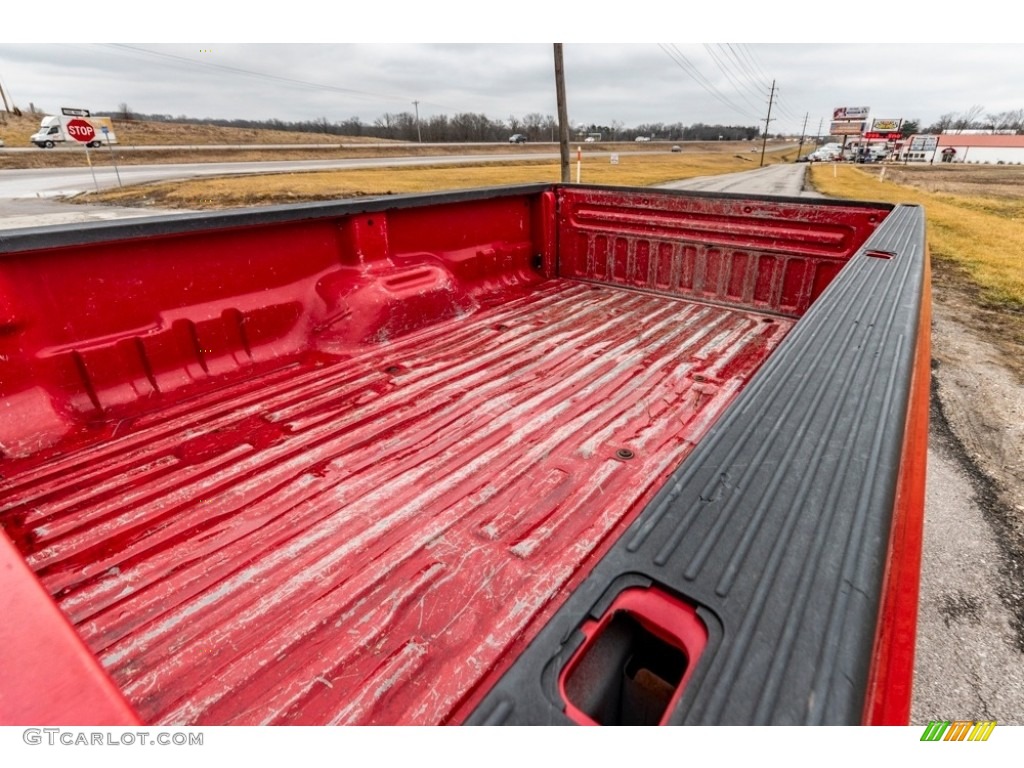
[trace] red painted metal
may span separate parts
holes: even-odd
[[[882,599],[863,718],[865,725],[907,725],[910,720],[923,537],[930,396],[931,359],[930,355],[931,293],[930,263],[926,257],[923,297],[912,384],[912,397],[907,419]]]
[[[3,649],[0,660],[0,724],[45,726],[58,725],[132,725],[140,723],[138,718],[69,623],[27,567],[21,555],[0,531],[0,572],[2,576],[0,594],[0,645]]]
[[[590,263],[616,194],[561,189],[547,192],[6,254],[0,272],[0,524],[54,601],[29,583],[2,577],[20,612],[60,608],[144,722],[176,723],[438,723],[459,721],[504,671],[752,376],[849,252],[842,208],[801,218],[782,205],[780,231],[773,236],[739,226],[742,215],[768,216],[769,202],[751,213],[723,200],[699,209],[623,193],[609,258]],[[695,236],[733,244],[713,279],[706,252],[702,282],[684,285],[686,241]],[[102,690],[93,669],[83,663],[66,675]],[[847,218],[855,235],[873,227],[869,212]],[[38,634],[62,635],[51,617]],[[645,280],[635,268],[642,253],[649,259]]]
[[[153,722],[250,723],[426,723],[447,721],[462,698],[484,683],[601,551],[610,534],[628,523],[782,337],[791,323],[665,298],[552,281],[512,302],[347,358],[308,357],[243,383],[194,397],[124,425],[109,440],[19,472],[6,494],[4,523],[47,588],[145,720]],[[624,446],[636,454],[630,461],[615,455]]]
[[[560,200],[560,276],[571,278],[593,280],[795,316],[801,316],[884,217],[884,211],[852,206],[808,207],[765,201],[675,197],[567,188]]]
[[[541,279],[531,267],[539,241],[540,204],[534,197],[513,197],[434,207],[95,244],[5,256],[0,283],[0,359],[5,360],[0,396],[12,404],[11,417],[0,422],[0,456],[25,457],[77,435],[88,442],[96,438],[87,425],[152,407],[165,395],[214,387],[312,349],[342,355],[349,347],[383,342],[427,324],[462,315],[504,300],[507,289]]]
[[[708,639],[708,632],[695,607],[659,589],[631,588],[619,594],[605,613],[600,618],[587,620],[579,629],[586,639],[573,655],[559,675],[559,691],[565,704],[565,714],[579,725],[597,725],[598,723],[574,704],[568,692],[568,680],[603,629],[621,612],[630,616],[648,631],[670,646],[684,652],[686,663],[685,670],[658,725],[666,724],[671,713],[682,697]],[[608,670],[614,675],[621,670]]]

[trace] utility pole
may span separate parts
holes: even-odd
[[[805,139],[806,133],[806,127],[809,116],[809,113],[805,113],[805,117],[802,129],[800,141],[798,149],[798,155],[798,160],[802,152],[802,147]]]
[[[775,80],[773,80],[769,101],[768,109],[762,146],[761,158],[759,167],[763,167],[769,124],[771,119],[770,115],[774,97],[775,85]]]
[[[564,77],[563,50],[562,44],[554,43],[554,59],[556,86],[556,92],[559,126],[560,155],[561,163],[561,183],[567,183],[571,182],[569,135],[569,130]]]
[[[565,68],[562,58],[562,43],[555,43],[555,96],[558,101],[558,146],[561,157],[562,177],[562,183],[567,184],[571,179],[571,172],[569,168],[569,114],[568,107],[565,102]]]
[[[9,113],[11,110],[7,100],[7,98],[3,90],[2,84],[0,84],[0,99],[2,99],[5,111]]]
[[[422,143],[422,139],[421,135],[419,114],[418,111],[418,107],[419,101],[414,100],[413,103],[415,108],[416,122],[418,141],[420,143]]]
[[[823,117],[819,121],[819,125],[817,133],[815,139],[815,145],[816,149],[819,144],[820,144],[820,140],[822,131],[823,123]]]

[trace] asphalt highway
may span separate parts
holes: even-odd
[[[61,197],[118,186],[119,180],[124,185],[215,176],[294,172],[298,171],[451,165],[486,162],[499,162],[522,159],[524,155],[513,153],[482,155],[429,156],[316,160],[135,165],[120,166],[117,170],[106,166],[91,169],[85,165],[71,168],[18,169],[5,170],[0,176],[0,201]],[[529,159],[558,159],[558,153],[531,153]]]

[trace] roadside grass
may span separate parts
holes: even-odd
[[[483,163],[495,155],[515,154],[524,160],[535,159],[537,155],[557,153],[557,145],[546,143],[519,145],[513,148],[503,143],[450,144],[436,145],[391,141],[352,143],[345,137],[338,137],[332,144],[290,143],[287,148],[259,149],[253,140],[230,146],[222,144],[194,142],[179,148],[151,146],[144,149],[121,142],[112,152],[106,147],[92,150],[88,157],[84,148],[80,146],[55,149],[32,149],[20,152],[0,151],[0,170],[11,169],[85,167],[90,163],[97,167],[126,166],[177,163],[211,163],[301,161],[409,157],[432,157],[478,155]],[[689,142],[683,144],[683,154],[708,154],[729,155],[748,150],[743,156],[757,159],[756,155],[737,143]],[[597,151],[635,155],[660,151],[667,154],[670,144],[655,145],[630,143],[603,143]],[[765,159],[775,155],[775,149]]]
[[[525,160],[514,162],[483,162],[479,164],[450,166],[444,165],[322,171],[213,178],[135,186],[79,196],[75,201],[199,209],[207,209],[413,193],[531,183],[550,183],[560,180],[560,163],[548,160]],[[758,167],[759,154],[683,153],[640,154],[621,152],[615,165],[603,150],[601,154],[582,153],[581,178],[584,183],[625,186],[649,186],[674,180],[747,170]],[[795,149],[766,154],[766,164],[786,161],[795,156]],[[574,151],[571,165],[572,179],[576,180],[576,155]]]
[[[928,191],[973,197],[977,196],[1007,200],[1024,200],[1024,166],[977,164],[942,164],[937,165],[888,165],[886,179]]]
[[[980,299],[994,307],[1024,312],[1024,200],[933,192],[880,179],[880,170],[867,170],[847,165],[819,165],[811,168],[808,177],[809,182],[818,192],[835,197],[922,205],[925,209],[930,251],[937,264],[961,269],[980,290]]]

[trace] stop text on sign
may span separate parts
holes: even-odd
[[[95,136],[95,131],[92,125],[84,120],[75,119],[68,122],[67,127],[67,133],[72,138],[80,142],[86,143],[92,141]]]

